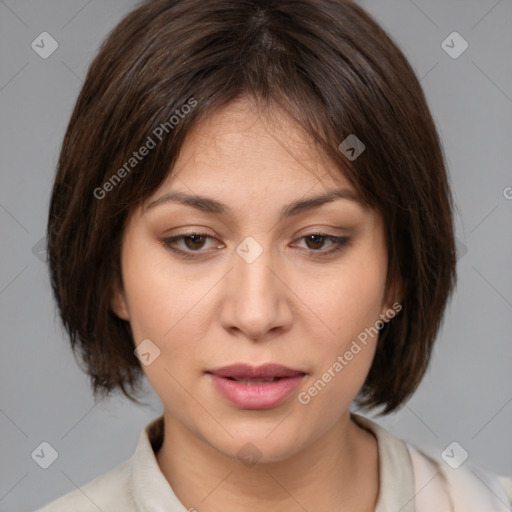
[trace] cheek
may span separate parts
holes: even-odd
[[[208,364],[203,359],[200,341],[204,339],[212,320],[212,311],[210,297],[207,293],[216,283],[216,276],[198,281],[178,268],[161,248],[149,250],[142,244],[132,243],[127,249],[123,263],[124,281],[126,294],[129,299],[130,323],[136,345],[149,338],[160,350],[159,355],[151,364],[142,368],[152,387],[169,409],[179,415],[179,411],[189,410],[193,405],[188,401],[181,385],[189,386]]]
[[[155,242],[144,244],[135,241],[130,244],[128,240],[123,257],[123,278],[129,305],[130,321],[135,339],[153,337],[158,344],[172,344],[172,339],[176,337],[178,332],[182,332],[185,327],[196,326],[198,321],[203,321],[204,309],[204,297],[208,290],[214,283],[213,275],[211,283],[206,283],[202,280],[200,286],[197,280],[183,276],[183,270],[176,266],[165,250]]]
[[[374,347],[369,345],[365,347],[361,347],[361,351],[345,364],[341,363],[337,360],[338,355],[342,356],[344,351],[329,359],[329,363],[323,367],[321,372],[313,377],[307,385],[301,390],[301,394],[297,398],[298,406],[303,413],[303,427],[321,431],[335,423],[343,413],[349,409],[365,380],[372,362],[374,354]],[[335,362],[337,362],[340,366],[336,366]]]
[[[149,250],[142,244],[133,243],[127,250],[123,262],[123,275],[125,288],[129,303],[130,323],[136,346],[144,339],[150,339],[161,351],[150,365],[142,365],[142,369],[153,389],[161,399],[167,409],[173,411],[177,417],[194,407],[187,393],[183,393],[183,385],[188,387],[187,382],[195,374],[194,369],[198,364],[196,360],[198,353],[196,340],[201,339],[201,330],[205,320],[206,311],[201,299],[204,295],[190,278],[184,279],[182,273],[170,264],[170,260],[162,249]]]
[[[322,422],[327,425],[335,421],[343,411],[348,408],[362,387],[373,361],[377,344],[378,334],[374,327],[381,311],[384,282],[380,283],[380,276],[377,272],[368,281],[369,271],[362,278],[356,271],[346,275],[338,274],[338,279],[331,282],[329,288],[331,300],[323,302],[320,309],[322,322],[330,328],[326,336],[318,339],[315,344],[312,359],[317,361],[316,370],[303,390],[301,405],[308,408],[311,418],[322,417]],[[322,290],[318,290],[319,299],[324,297]]]
[[[355,254],[330,274],[320,278],[310,277],[301,281],[300,290],[297,295],[306,297],[306,302],[316,315],[323,326],[322,330],[327,333],[327,339],[331,339],[340,348],[355,337],[366,328],[374,324],[382,311],[386,273],[385,262],[375,258],[365,258]]]
[[[378,337],[378,331],[375,326],[383,307],[382,303],[385,284],[387,261],[378,246],[355,252],[328,277],[317,281],[317,288],[311,287],[311,283],[303,283],[314,291],[307,299],[317,313],[323,325],[322,331],[326,335],[316,337],[313,357],[317,362],[316,371],[304,388],[303,401],[298,403],[310,408],[311,413],[321,414],[327,422],[332,421],[349,406],[363,385],[374,358]]]

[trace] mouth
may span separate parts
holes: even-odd
[[[233,381],[242,383],[246,385],[253,385],[266,383],[271,382],[275,382],[281,379],[282,378],[287,378],[285,377],[278,377],[263,379],[247,379],[242,378],[242,379],[230,377],[224,377],[226,378]]]
[[[296,376],[305,374],[305,372],[300,370],[294,369],[275,363],[268,363],[257,367],[244,363],[237,363],[227,366],[214,368],[214,369],[207,371],[207,373],[234,380],[256,380],[260,381],[265,380],[272,381],[273,379],[277,379]]]
[[[286,400],[301,383],[306,375],[304,371],[289,368],[285,366],[272,363],[256,367],[242,363],[212,369],[206,372],[220,395],[232,405],[242,409],[267,409],[276,407]]]

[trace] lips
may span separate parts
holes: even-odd
[[[241,363],[213,369],[207,372],[211,377],[213,383],[219,393],[232,404],[240,408],[251,409],[267,409],[277,406],[285,400],[302,381],[306,373],[300,370],[292,369],[278,364],[270,363],[257,367],[247,364]]]
[[[235,380],[253,380],[255,379],[262,380],[266,379],[271,380],[276,378],[291,377],[304,374],[305,372],[298,370],[291,369],[282,365],[270,363],[257,367],[246,364],[235,364],[214,369],[207,372],[221,377],[234,379]]]

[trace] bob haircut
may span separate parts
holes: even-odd
[[[115,285],[122,287],[120,252],[123,231],[131,211],[145,202],[167,178],[188,133],[199,122],[240,97],[251,97],[262,112],[281,111],[300,126],[354,187],[365,205],[383,215],[388,250],[387,299],[399,290],[402,312],[380,330],[375,359],[355,402],[367,408],[382,406],[381,416],[401,407],[417,388],[428,367],[434,341],[456,281],[456,259],[453,222],[453,204],[441,144],[418,79],[402,52],[372,17],[350,0],[150,0],[141,3],[111,31],[91,64],[64,137],[50,203],[47,230],[47,251],[52,289],[76,359],[78,351],[92,385],[94,397],[107,396],[117,388],[137,404],[143,374],[128,322],[117,317],[109,307]],[[355,159],[347,157],[338,147],[352,133],[365,144],[365,151]]]

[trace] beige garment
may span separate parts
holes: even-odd
[[[429,457],[404,441],[397,438],[371,420],[356,414],[352,414],[353,419],[376,436],[378,442],[379,462],[379,495],[375,512],[510,512],[512,497],[512,479],[502,479],[501,484],[495,476],[486,475],[485,485],[476,480],[474,474],[462,468],[454,470]],[[35,512],[187,512],[193,505],[185,506],[179,501],[159,467],[155,453],[160,448],[163,438],[163,415],[148,424],[141,433],[134,455],[109,471],[50,503]],[[507,485],[510,496],[503,489]]]
[[[362,426],[374,432],[379,442],[379,457],[399,461],[406,467],[406,471],[414,480],[413,492],[407,483],[408,493],[400,494],[399,500],[403,502],[412,491],[413,496],[404,508],[397,508],[401,512],[411,511],[420,512],[512,512],[512,477],[498,477],[467,461],[455,470],[441,458],[441,450],[437,453],[427,453],[408,443],[396,438],[373,421],[358,415],[353,415],[354,419]],[[380,495],[375,512],[392,512],[396,510],[394,501],[381,503],[382,497]],[[392,447],[395,452],[388,455],[381,449],[381,445]],[[408,456],[405,456],[399,445],[404,445]],[[392,500],[399,497],[391,493]],[[381,475],[381,484],[385,475]],[[384,466],[380,464],[381,472]]]

